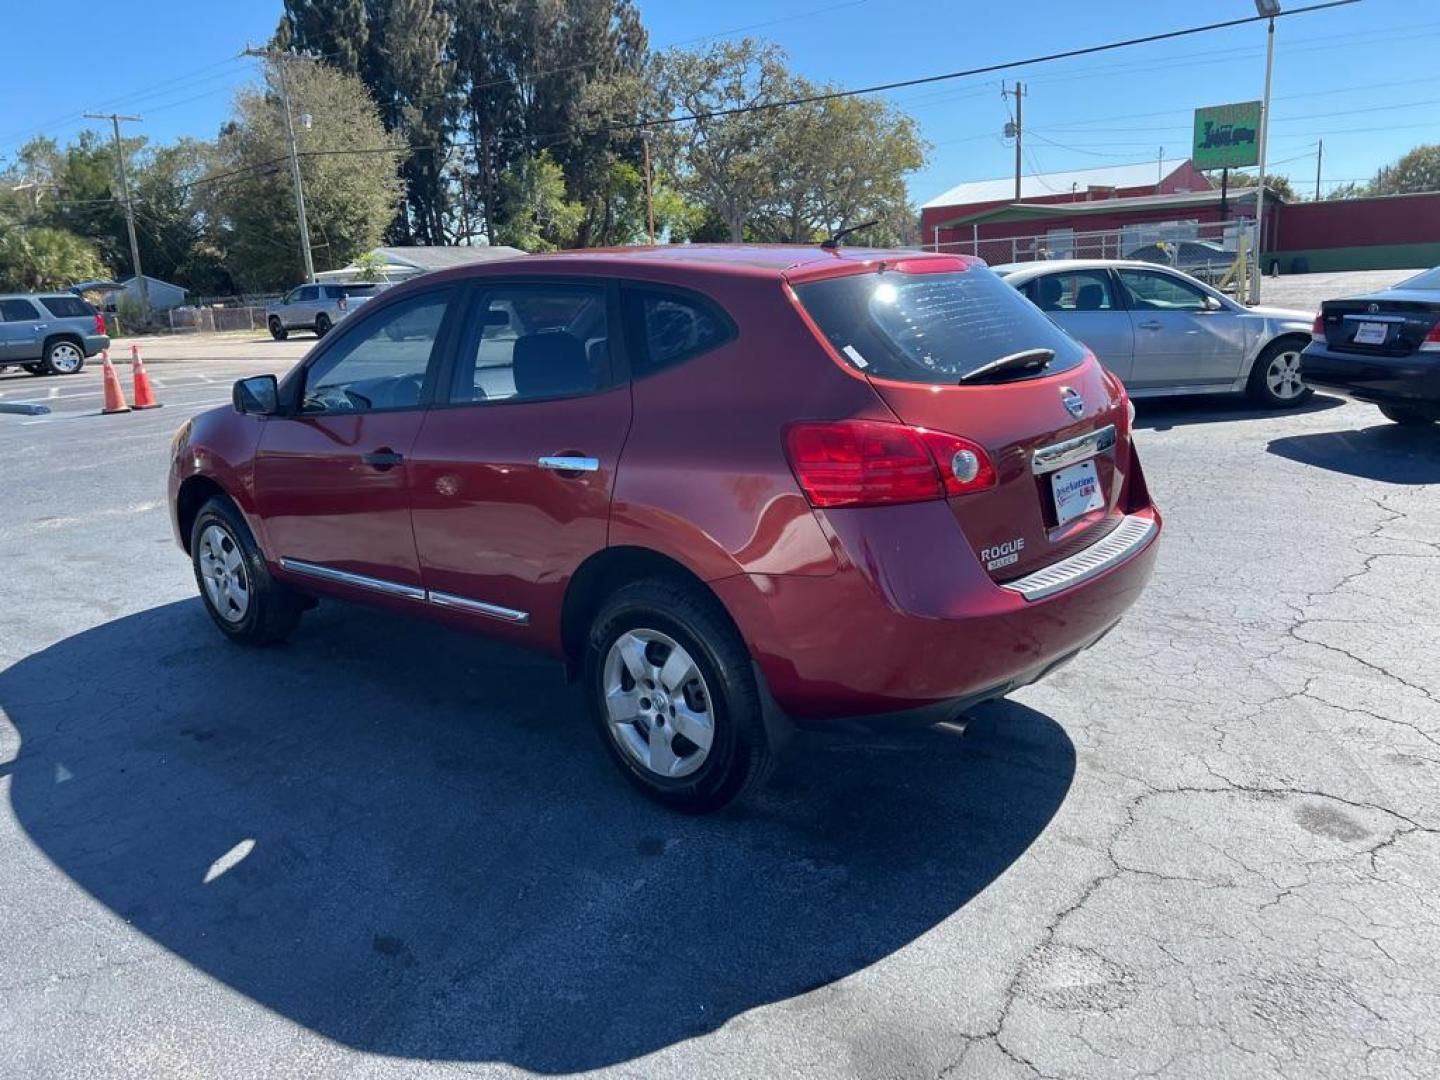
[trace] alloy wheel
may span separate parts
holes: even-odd
[[[608,733],[627,756],[655,777],[672,780],[691,776],[705,763],[714,739],[715,728],[712,700],[698,666],[687,650],[668,635],[652,630],[639,628],[623,632],[609,648],[602,674]]]
[[[71,374],[78,370],[83,362],[83,355],[77,347],[67,342],[62,342],[52,348],[49,355],[50,366],[59,374]]]
[[[1292,400],[1304,393],[1305,387],[1301,373],[1301,356],[1297,350],[1287,350],[1277,354],[1271,361],[1266,372],[1266,384],[1274,396],[1282,400]]]
[[[242,551],[232,535],[219,524],[210,524],[202,532],[199,544],[200,575],[211,606],[227,622],[238,623],[246,616],[250,603],[249,584]]]

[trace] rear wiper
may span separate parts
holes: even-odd
[[[981,380],[1002,371],[1033,369],[1039,370],[1048,366],[1055,356],[1055,351],[1047,348],[1032,348],[1006,355],[984,364],[960,377],[958,382],[963,383]]]

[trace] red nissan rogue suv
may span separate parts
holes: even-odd
[[[913,252],[799,247],[680,246],[530,256],[427,275],[383,293],[327,336],[282,380],[260,375],[237,383],[232,406],[196,416],[175,435],[169,489],[174,524],[213,622],[232,640],[256,645],[284,639],[317,596],[364,601],[552,652],[581,679],[605,747],[628,778],[661,803],[693,812],[720,807],[763,776],[788,725],[850,719],[934,723],[1035,680],[1104,636],[1141,592],[1151,570],[1160,528],[1131,439],[1126,391],[1091,355],[976,259]]]

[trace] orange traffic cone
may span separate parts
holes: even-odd
[[[110,359],[109,350],[107,349],[101,352],[103,377],[104,399],[102,414],[121,413],[130,411],[130,407],[126,401],[118,375]]]
[[[132,360],[134,409],[141,410],[160,407],[161,403],[156,400],[142,359],[140,346],[132,343],[131,348]]]

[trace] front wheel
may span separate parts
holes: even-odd
[[[659,580],[633,583],[618,590],[597,614],[587,640],[584,678],[591,711],[610,756],[633,785],[660,804],[689,814],[718,810],[764,779],[773,761],[748,652],[717,602],[692,587]]]
[[[1427,427],[1440,420],[1440,407],[1428,409],[1422,406],[1388,405],[1380,405],[1380,410],[1386,418],[1399,425],[1409,427]]]
[[[86,358],[81,347],[68,340],[59,340],[48,345],[41,367],[42,373],[52,375],[64,375],[75,374],[82,370]]]
[[[194,572],[205,607],[215,624],[230,640],[247,645],[264,645],[279,642],[289,635],[298,623],[304,605],[303,598],[273,579],[242,515],[226,500],[214,497],[201,508],[192,527],[190,547]]]
[[[1258,403],[1269,408],[1286,408],[1296,406],[1309,397],[1312,391],[1303,381],[1301,366],[1301,345],[1290,341],[1279,341],[1267,346],[1256,361],[1249,380],[1248,393]]]
[[[331,321],[327,315],[320,313],[316,318],[314,328],[317,337],[323,338],[328,333],[332,326]]]
[[[273,339],[279,341],[284,341],[288,336],[288,332],[280,319],[275,316],[271,316],[268,320],[268,329]]]

